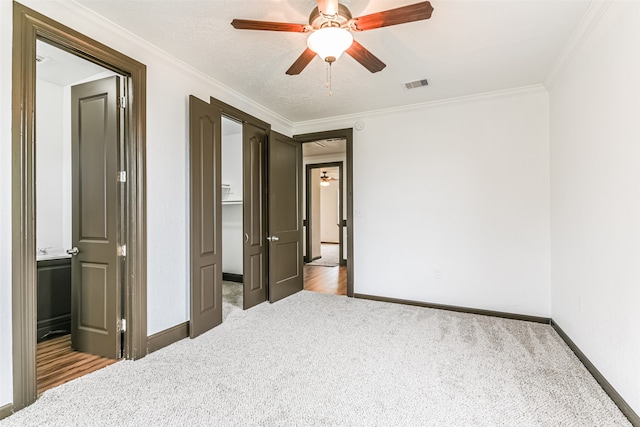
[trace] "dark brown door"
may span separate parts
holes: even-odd
[[[243,263],[243,308],[247,309],[265,301],[267,297],[266,255],[265,206],[264,188],[265,182],[265,159],[266,131],[253,125],[247,123],[243,125],[243,172],[244,176],[243,189],[243,217],[244,239],[243,252],[244,256]]]
[[[222,254],[221,223],[221,111],[209,104],[190,95],[189,101],[190,111],[189,137],[190,145],[190,189],[191,199],[190,214],[191,260],[190,337],[195,337],[222,323]]]
[[[118,185],[117,180],[119,133],[118,112],[119,78],[114,76],[72,87],[72,250],[72,331],[72,347],[77,350],[111,358],[118,358],[120,353],[119,312],[120,287],[117,247],[118,229]]]
[[[302,243],[303,239],[302,218],[302,151],[301,144],[290,138],[272,131],[269,140],[269,193],[268,197],[269,215],[268,225],[269,233],[269,299],[272,303],[286,297],[303,289],[303,274]]]

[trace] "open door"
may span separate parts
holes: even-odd
[[[189,101],[190,185],[191,202],[190,209],[190,231],[191,243],[190,266],[191,270],[190,329],[191,339],[222,323],[222,257],[221,218],[222,208],[221,199],[222,195],[221,178],[221,110],[197,98],[190,96]]]
[[[117,174],[118,170],[119,122],[118,118],[119,78],[115,76],[75,86],[71,89],[72,109],[72,238],[73,248],[66,251],[72,255],[72,347],[76,350],[115,359],[120,357],[120,286],[118,260],[118,236],[119,214]]]
[[[244,173],[243,192],[243,235],[244,239],[243,248],[243,308],[247,309],[267,300],[266,252],[265,209],[265,199],[264,195],[265,183],[265,165],[266,141],[267,135],[265,130],[245,122],[243,126],[243,169]]]
[[[302,216],[302,148],[299,142],[271,130],[269,142],[269,193],[268,197],[269,215],[269,270],[269,300],[273,303],[303,289],[303,266],[302,249],[303,239]]]

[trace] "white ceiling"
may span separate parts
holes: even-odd
[[[346,153],[346,139],[326,139],[317,141],[305,143],[302,146],[303,153],[303,157],[307,157],[323,155],[339,154]]]
[[[306,47],[306,35],[299,33],[236,30],[229,24],[233,18],[299,23],[307,23],[309,13],[317,3],[313,0],[101,0],[77,0],[78,2],[287,119],[296,122],[432,101],[544,83],[561,51],[588,8],[589,0],[432,0],[434,11],[431,19],[358,33],[353,37],[388,65],[382,72],[372,74],[345,53],[333,66],[333,97],[325,88],[326,66],[317,56],[299,76],[289,76],[284,73]],[[355,17],[411,4],[418,0],[343,0]],[[427,78],[430,86],[411,90],[405,89],[403,83]]]
[[[43,60],[36,65],[37,78],[59,86],[63,86],[71,85],[96,75],[109,72],[108,69],[44,42],[38,40],[36,43],[36,53]]]

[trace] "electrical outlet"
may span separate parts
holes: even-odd
[[[439,269],[435,269],[434,272],[434,278],[437,279],[441,279],[443,278],[442,271]]]

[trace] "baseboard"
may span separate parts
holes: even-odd
[[[409,305],[458,312],[474,314],[490,316],[538,323],[551,324],[551,318],[526,315],[504,312],[456,306],[423,302],[418,301],[390,298],[357,293],[353,295],[356,298]]]
[[[184,322],[168,329],[159,332],[148,337],[147,344],[147,350],[148,354],[170,345],[189,336],[189,322]]]
[[[640,427],[640,418],[615,389],[589,360],[553,319],[544,317],[533,316],[487,310],[431,303],[409,300],[390,298],[356,293],[353,297],[364,299],[430,308],[474,314],[534,322],[539,323],[550,324],[567,345],[576,355],[581,362],[591,374],[601,387],[629,420],[634,427]]]
[[[7,404],[5,405],[0,407],[0,420],[1,420],[13,414],[13,405],[11,404]]]
[[[606,379],[579,348],[560,327],[556,322],[552,320],[551,325],[558,334],[565,342],[602,388],[628,419],[634,427],[640,427],[640,418],[615,389]]]
[[[243,283],[243,276],[242,274],[228,273],[223,273],[222,276],[223,281],[227,281],[239,283]]]
[[[339,265],[342,266],[346,266],[347,264],[347,260],[345,259],[341,259]]]

